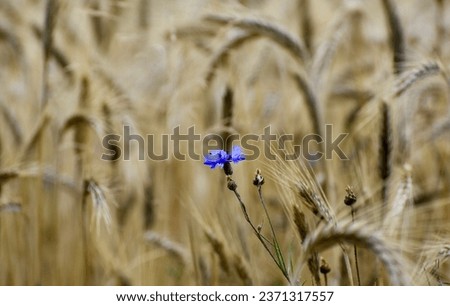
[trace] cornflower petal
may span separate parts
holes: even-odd
[[[217,166],[221,168],[223,168],[225,163],[227,163],[232,162],[237,163],[240,161],[245,160],[245,156],[242,152],[241,148],[238,146],[234,146],[230,155],[226,151],[222,150],[211,150],[204,158],[204,164],[210,166],[211,169],[213,169]]]
[[[205,157],[204,164],[210,166],[211,169],[214,169],[216,166],[223,167],[224,163],[228,161],[228,154],[223,150],[211,150]]]
[[[231,156],[231,160],[235,163],[238,163],[240,161],[245,160],[245,156],[242,152],[241,148],[238,146],[234,146],[232,150]]]

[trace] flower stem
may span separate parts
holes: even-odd
[[[356,271],[358,283],[359,286],[361,286],[361,282],[359,269],[358,256],[357,247],[355,243],[354,245],[354,253],[355,261]],[[352,222],[354,223],[355,212],[352,206],[351,210],[352,218]]]
[[[245,205],[240,195],[236,189],[236,188],[232,189],[231,189],[234,193],[237,199],[240,204],[241,209],[244,215],[245,220],[248,222],[256,236],[264,247],[283,274],[287,281],[291,284],[291,282],[283,261],[283,265],[279,262],[270,249],[265,241],[266,239],[257,229],[253,224],[250,219]],[[276,245],[275,248],[277,247]]]
[[[274,229],[264,200],[262,194],[262,185],[258,185],[257,188],[258,193],[260,201],[265,213],[268,220],[273,239],[274,246],[276,253],[280,269],[282,269],[283,273],[287,274],[287,270],[283,256],[279,246],[278,240]]]

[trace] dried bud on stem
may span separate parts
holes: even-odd
[[[264,178],[261,174],[261,173],[260,169],[256,169],[256,173],[253,181],[253,185],[260,187],[261,186],[264,184]]]
[[[319,269],[321,273],[325,275],[329,273],[331,270],[330,266],[329,265],[324,258],[320,258],[322,259],[319,261],[321,261]]]
[[[230,176],[233,174],[233,170],[230,162],[225,162],[223,166],[223,169],[225,173],[225,175]]]
[[[352,206],[357,201],[357,197],[353,191],[353,188],[351,186],[347,186],[346,189],[347,194],[346,195],[344,199],[344,201],[345,205],[350,206]]]
[[[229,176],[227,176],[227,185],[228,189],[232,191],[236,191],[237,189],[237,185],[233,179]]]

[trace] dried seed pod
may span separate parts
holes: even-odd
[[[329,273],[331,270],[330,266],[329,265],[325,259],[321,257],[320,261],[321,261],[319,269],[321,273],[325,275]]]
[[[229,176],[227,176],[227,185],[228,189],[233,190],[231,191],[236,191],[237,189],[237,185],[233,179]]]
[[[260,169],[256,169],[256,171],[255,176],[253,181],[253,185],[258,186],[258,187],[263,185],[264,183],[264,178],[261,174],[261,173]]]
[[[257,226],[257,230],[259,234],[260,233],[262,229],[263,225],[262,227],[262,224],[260,224]]]
[[[346,195],[344,198],[344,202],[346,204],[344,205],[351,206],[357,201],[357,197],[353,191],[353,188],[351,186],[347,186],[346,189],[347,194]]]
[[[230,162],[225,162],[223,166],[223,169],[225,173],[227,176],[231,176],[233,174],[233,170]]]

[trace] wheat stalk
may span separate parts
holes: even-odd
[[[205,79],[207,86],[211,83],[216,73],[216,71],[220,66],[225,64],[230,52],[238,48],[244,44],[249,42],[258,37],[256,34],[248,33],[242,33],[237,35],[233,38],[228,41],[219,48],[213,55],[209,63]]]
[[[389,26],[390,36],[390,41],[391,47],[393,54],[393,63],[394,73],[397,75],[401,73],[404,69],[404,64],[406,60],[406,45],[403,28],[395,5],[391,0],[382,0],[383,9],[386,16],[387,22]]]
[[[48,101],[49,90],[48,79],[49,61],[51,53],[53,46],[53,41],[54,29],[56,25],[59,7],[58,1],[54,0],[47,0],[44,26],[43,41],[43,58],[44,66],[42,80],[42,93],[40,106],[42,110],[45,108]]]
[[[56,63],[61,69],[67,77],[70,82],[73,82],[75,77],[74,73],[70,67],[70,62],[68,57],[61,49],[57,47],[53,41],[47,48],[46,52],[48,52],[48,60],[51,58],[55,60]],[[32,25],[33,32],[37,39],[42,40],[44,35],[43,31],[40,27],[36,25]]]
[[[406,71],[400,75],[397,83],[394,89],[394,96],[398,97],[405,93],[409,89],[417,82],[424,79],[437,75],[442,72],[439,63],[432,61],[434,62],[427,62],[421,65],[416,68]]]
[[[189,256],[185,247],[176,242],[173,241],[153,231],[148,231],[144,233],[144,239],[148,242],[157,246],[166,251],[167,253],[181,261],[185,265],[189,260]]]
[[[301,35],[305,44],[306,51],[307,49],[310,54],[312,54],[313,44],[313,23],[311,13],[311,4],[310,0],[300,0],[298,5],[299,7],[299,14],[301,21]]]
[[[252,18],[236,18],[220,15],[207,15],[204,20],[221,24],[230,24],[244,30],[268,37],[281,46],[288,50],[294,58],[302,64],[308,61],[309,55],[305,47],[301,41],[297,39],[286,30],[276,25],[260,19]]]
[[[382,182],[382,202],[385,207],[387,204],[388,192],[388,180],[391,174],[392,162],[392,137],[391,116],[389,107],[387,103],[383,101],[381,104],[381,127],[379,137],[379,161],[378,166],[380,178]]]
[[[23,140],[23,134],[21,126],[19,124],[18,120],[15,115],[10,108],[7,107],[3,102],[4,101],[0,101],[0,109],[2,113],[6,123],[8,126],[12,134],[15,144],[19,146],[22,144]]]
[[[302,91],[305,98],[306,103],[308,111],[314,127],[314,132],[318,135],[323,135],[323,128],[324,124],[323,117],[320,105],[315,93],[305,77],[301,76],[298,74],[294,74],[293,77],[300,90]],[[322,145],[321,147],[321,152],[324,152]]]
[[[315,251],[321,251],[339,243],[347,243],[354,244],[367,249],[371,250],[384,265],[389,275],[391,285],[406,285],[410,284],[409,278],[402,264],[402,260],[397,253],[387,242],[379,231],[367,228],[367,225],[354,223],[346,224],[339,223],[336,225],[330,224],[317,229],[307,237],[304,244],[304,252],[302,257],[305,261]]]

